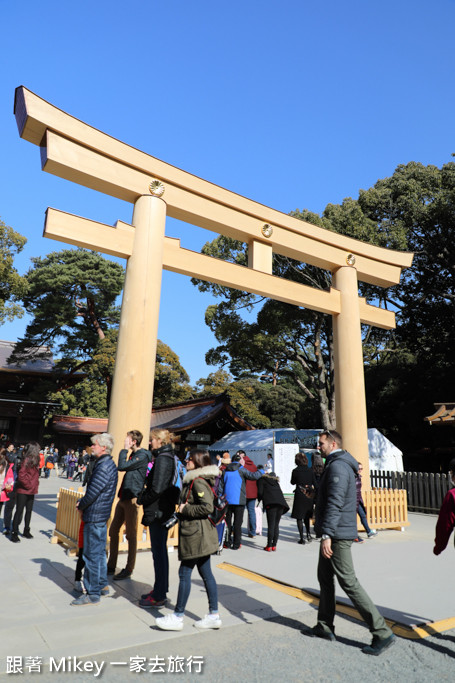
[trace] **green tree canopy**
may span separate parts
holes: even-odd
[[[26,287],[26,280],[18,274],[17,270],[13,267],[14,258],[23,248],[27,239],[0,220],[0,325],[6,321],[10,321],[15,317],[21,317],[23,314],[23,309],[19,302],[24,295]]]
[[[124,271],[120,265],[108,260],[96,253],[80,249],[52,252],[49,256],[32,258],[33,266],[26,274],[27,290],[23,297],[24,308],[32,317],[24,336],[17,344],[11,360],[16,361],[28,356],[44,354],[43,346],[61,358],[60,366],[75,371],[92,362],[92,357],[99,341],[104,339],[108,330],[118,325],[119,310],[115,302],[123,287]]]
[[[360,283],[359,293],[377,304],[397,310],[398,332],[389,332],[363,326],[365,363],[374,369],[391,360],[401,348],[400,362],[405,362],[407,348],[417,360],[429,354],[439,368],[453,368],[454,282],[455,163],[450,163],[440,168],[413,163],[397,168],[393,176],[379,181],[369,190],[360,192],[358,200],[347,198],[340,205],[328,204],[321,217],[306,210],[291,212],[294,216],[348,236],[392,249],[416,251],[414,266],[403,273],[401,284],[388,290]],[[210,291],[222,301],[207,308],[206,320],[220,343],[206,355],[207,363],[229,368],[236,379],[245,372],[254,373],[258,379],[280,386],[280,382],[292,380],[295,391],[318,405],[322,427],[334,426],[333,348],[330,317],[208,283],[192,280],[201,290]],[[330,273],[274,254],[273,274],[325,290],[331,283]],[[219,237],[204,246],[203,253],[243,265],[247,265],[247,245],[229,238]]]

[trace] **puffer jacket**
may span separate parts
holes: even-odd
[[[83,516],[82,518],[84,522],[99,523],[107,522],[110,516],[112,505],[115,495],[117,485],[118,477],[117,467],[110,454],[106,454],[99,457],[96,461],[90,478],[88,482],[86,493],[79,501],[78,505],[78,509],[83,511]]]
[[[327,461],[319,485],[315,516],[315,530],[318,535],[326,534],[336,540],[354,540],[357,536],[357,520],[356,515],[357,505],[355,475],[358,469],[358,463],[351,454],[343,450],[336,450]]]
[[[246,505],[246,480],[250,480],[257,481],[264,473],[262,469],[255,472],[250,472],[240,465],[240,462],[235,462],[227,465],[223,475],[223,489],[227,500],[230,505]]]
[[[143,525],[149,525],[156,521],[165,522],[174,513],[180,492],[178,488],[172,485],[175,464],[173,448],[171,444],[165,444],[151,452],[155,458],[154,465],[147,476],[145,488],[137,502],[144,507],[142,522]]]
[[[212,465],[191,470],[184,476],[180,503],[187,503],[180,514],[179,537],[179,560],[189,560],[208,556],[217,552],[219,547],[219,543],[217,530],[208,519],[208,515],[214,510],[213,495],[212,488],[216,479],[220,472],[217,466]]]
[[[125,473],[121,487],[121,491],[120,496],[122,500],[132,499],[137,497],[143,488],[147,471],[148,464],[152,458],[150,451],[141,448],[132,453],[128,460],[128,449],[122,449],[119,454],[119,459],[117,467],[118,471],[124,471]]]

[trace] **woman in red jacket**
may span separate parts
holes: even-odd
[[[452,486],[447,493],[441,507],[436,527],[435,545],[433,551],[434,555],[439,555],[446,547],[455,525],[455,459],[452,459],[449,464],[449,485]]]
[[[34,496],[38,493],[39,475],[40,445],[36,442],[29,442],[25,447],[22,456],[22,462],[18,474],[16,484],[16,510],[13,521],[13,529],[11,535],[11,542],[20,542],[18,533],[24,510],[25,508],[24,538],[32,539],[33,537],[30,532],[30,523],[34,500]]]

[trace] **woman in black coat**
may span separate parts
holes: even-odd
[[[263,550],[270,551],[276,551],[276,548],[279,535],[279,525],[282,514],[285,514],[289,509],[279,484],[279,478],[273,473],[263,475],[257,482],[257,488],[258,492],[257,499],[263,502],[263,506],[266,512],[268,528],[268,536],[267,545]]]
[[[295,464],[298,466],[293,470],[290,483],[296,486],[294,493],[294,499],[291,517],[297,520],[297,525],[300,537],[299,544],[305,544],[303,529],[305,523],[307,541],[311,542],[312,538],[310,531],[310,523],[313,513],[313,507],[316,488],[316,482],[313,470],[308,467],[308,457],[303,453],[297,453],[295,457]]]

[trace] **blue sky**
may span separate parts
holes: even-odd
[[[20,139],[13,114],[14,89],[21,84],[70,114],[160,159],[285,213],[297,208],[321,213],[328,203],[338,203],[392,174],[398,164],[414,161],[442,166],[455,151],[454,128],[454,52],[455,0],[437,0],[431,4],[418,0],[324,2],[248,0],[220,3],[206,0],[157,2],[138,0],[121,3],[81,0],[73,4],[54,1],[16,3],[0,1],[2,36],[2,67],[0,73],[0,125],[2,133],[0,217],[29,239],[15,266],[24,274],[32,258],[65,247],[42,237],[44,213],[48,206],[110,224],[119,219],[130,222],[133,206],[41,172],[38,148]],[[204,354],[216,341],[204,322],[204,313],[213,297],[198,292],[184,276],[163,272],[159,336],[177,352],[193,383],[215,369],[205,366]],[[215,234],[168,219],[166,233],[180,238],[183,246],[197,250]],[[25,331],[25,319],[0,326],[0,339],[14,340]]]

